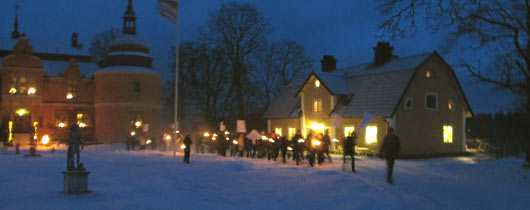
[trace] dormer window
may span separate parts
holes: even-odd
[[[320,81],[319,80],[315,80],[314,84],[316,88],[317,86],[317,88],[320,87]]]

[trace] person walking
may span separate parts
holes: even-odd
[[[350,156],[351,157],[352,171],[353,172],[355,173],[355,156],[354,158],[355,150],[355,143],[357,136],[355,132],[352,132],[349,136],[344,139],[343,144],[343,164],[347,163],[346,162],[346,156]]]
[[[185,153],[184,158],[184,162],[188,164],[190,163],[190,156],[192,141],[188,133],[185,138],[183,144],[184,142],[185,147],[184,152]]]
[[[326,129],[323,138],[323,154],[325,154],[327,156],[330,163],[332,162],[332,158],[331,158],[329,149],[331,144],[331,139],[329,135],[329,130]]]
[[[299,166],[302,157],[303,155],[305,140],[304,140],[300,130],[297,130],[296,134],[293,138],[293,143],[294,147],[293,154],[293,158],[295,161],[297,166],[298,164]]]
[[[401,148],[399,139],[394,133],[394,129],[391,127],[389,127],[387,136],[383,139],[382,145],[380,149],[380,157],[386,159],[387,167],[387,182],[391,184],[393,184],[392,174],[395,161],[395,159],[399,153]]]

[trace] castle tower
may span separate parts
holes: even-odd
[[[95,128],[96,138],[103,143],[110,143],[123,142],[132,129],[137,133],[142,133],[147,137],[158,137],[161,131],[160,126],[162,75],[152,70],[152,59],[149,48],[136,35],[136,17],[133,10],[132,1],[129,0],[126,13],[123,18],[124,23],[124,28],[123,35],[114,40],[109,47],[108,61],[103,69],[94,73],[95,85],[94,103],[95,109]]]

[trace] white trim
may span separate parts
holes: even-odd
[[[424,106],[425,110],[430,110],[437,111],[438,109],[438,93],[434,92],[425,92],[424,99]],[[435,108],[428,108],[427,105],[427,96],[430,96],[428,95],[435,96],[436,98]]]

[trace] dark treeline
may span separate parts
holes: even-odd
[[[260,118],[265,109],[277,95],[282,87],[301,75],[310,72],[313,67],[312,61],[305,51],[304,47],[294,41],[288,40],[271,40],[268,36],[272,30],[267,20],[255,7],[247,3],[230,2],[221,5],[219,9],[210,14],[208,22],[198,29],[199,35],[195,40],[182,42],[179,47],[179,104],[178,117],[181,125],[181,129],[190,132],[219,129],[219,122],[223,120],[230,130],[234,130],[236,120],[246,120],[248,128],[266,129],[266,121]],[[172,61],[170,79],[164,86],[164,104],[165,108],[164,119],[169,123],[173,120],[175,72],[175,48],[170,54]]]

